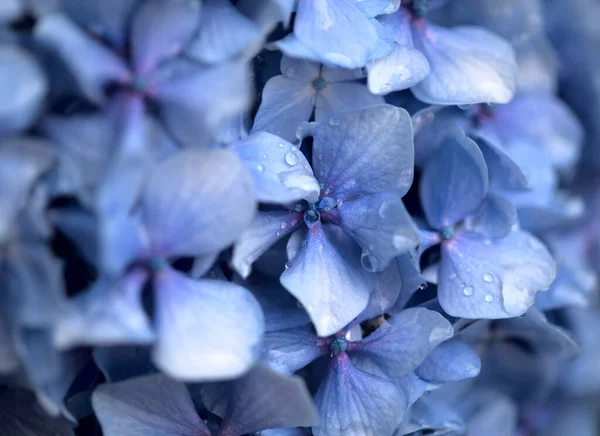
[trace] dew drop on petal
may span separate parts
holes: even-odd
[[[289,222],[287,221],[282,221],[280,225],[281,229],[285,230],[285,229],[289,227]]]
[[[284,146],[284,144],[282,143],[280,143],[278,144],[279,148],[283,148]]]
[[[298,160],[298,158],[295,152],[287,152],[285,156],[285,160],[288,165],[293,166],[297,164]]]
[[[494,299],[493,295],[489,294],[487,294],[484,298],[486,302],[491,303],[495,300]]]
[[[466,286],[463,290],[464,295],[469,296],[473,295],[474,290],[473,287],[469,286]]]
[[[265,168],[262,164],[258,164],[257,167],[256,167],[258,171],[262,173],[263,171],[264,173]]]
[[[483,276],[483,280],[488,283],[492,283],[494,281],[494,277],[493,274],[489,273],[485,273]]]
[[[291,262],[286,262],[284,266],[284,267],[286,270],[290,268],[292,266]]]
[[[333,126],[337,126],[340,125],[341,121],[337,118],[333,117],[329,119],[329,124]]]
[[[454,280],[457,276],[457,274],[455,273],[451,273],[448,277],[449,280]]]

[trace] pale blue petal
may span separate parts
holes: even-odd
[[[482,236],[472,233],[456,235],[453,239],[442,244],[442,257],[439,274],[438,297],[442,308],[451,316],[467,318],[507,318],[522,315],[533,304],[536,292],[548,289],[555,277],[556,265],[546,247],[532,235],[521,231],[513,231],[503,239],[491,241]]]
[[[314,436],[369,435],[390,435],[399,424],[406,408],[406,400],[401,392],[390,382],[355,368],[344,353],[331,362],[326,378],[322,381],[315,398],[315,402],[319,411],[321,422],[320,426],[312,428]]]
[[[479,233],[489,238],[495,239],[502,238],[508,235],[513,227],[517,222],[517,212],[513,204],[503,196],[490,190],[485,198],[477,210],[465,220],[466,228],[477,233]]]
[[[265,132],[260,132],[251,135],[244,139],[231,143],[228,147],[237,153],[242,160],[247,166],[252,176],[256,189],[257,200],[261,202],[286,204],[305,199],[310,202],[314,202],[319,198],[320,187],[304,154],[295,146],[278,136]]]
[[[381,271],[390,263],[391,259],[408,250],[416,248],[419,243],[419,233],[408,213],[399,195],[392,193],[381,193],[370,195],[365,195],[353,200],[345,201],[337,208],[332,210],[333,222],[337,224],[362,247],[361,260],[364,268],[370,271]]]
[[[394,260],[389,266],[382,271],[374,290],[371,292],[368,305],[358,317],[356,321],[360,322],[378,317],[388,312],[394,306],[402,290],[403,283],[400,270]]]
[[[463,131],[457,127],[448,134],[435,154],[427,161],[421,178],[420,191],[421,200],[428,223],[438,230],[444,226],[452,226],[477,209],[485,196],[488,188],[488,171],[482,154],[474,141],[464,135]]]
[[[204,0],[202,10],[202,15],[198,34],[187,48],[186,52],[190,57],[206,63],[219,63],[232,58],[242,53],[249,45],[253,41],[259,37],[261,30],[259,26],[241,13],[227,0]]]
[[[294,34],[301,42],[332,64],[347,68],[355,68],[364,66],[371,52],[376,48],[377,40],[377,34],[373,26],[368,19],[351,0],[307,0],[299,3],[294,28]]]
[[[251,132],[267,131],[292,142],[296,141],[296,131],[300,123],[309,120],[314,108],[315,100],[317,91],[310,82],[299,81],[290,79],[284,76],[275,76],[266,83],[262,93],[262,100],[255,118]]]
[[[261,342],[264,330],[264,318],[259,304],[250,292],[238,285],[218,280],[192,280],[173,270],[163,270],[155,282],[156,294],[156,316],[157,342],[153,351],[153,361],[163,372],[179,379],[197,381],[235,378],[247,371],[259,356]]]
[[[112,81],[127,83],[130,79],[130,73],[125,63],[112,52],[88,36],[79,29],[66,17],[58,13],[43,16],[35,27],[35,37],[43,44],[47,45],[57,52],[73,73],[84,95],[93,101],[99,103],[104,100],[104,87]]]
[[[384,95],[394,91],[398,91],[409,88],[420,82],[429,75],[429,64],[423,55],[418,51],[409,47],[405,47],[397,44],[392,53],[386,57],[380,58],[367,65],[369,90],[375,94]]]
[[[198,415],[185,385],[169,379],[162,375],[156,374],[132,379],[121,382],[101,385],[94,392],[92,396],[92,404],[105,436],[210,436],[210,432]]]
[[[73,298],[69,303],[66,313],[60,316],[54,328],[53,334],[56,346],[61,349],[70,348],[79,345],[94,345],[107,346],[121,344],[142,344],[151,342],[154,336],[149,320],[141,304],[141,294],[147,275],[142,269],[130,273],[122,279],[117,281],[103,277],[99,278],[91,288]]]
[[[297,59],[282,55],[280,65],[280,70],[283,76],[296,81],[307,82],[311,82],[320,76],[320,71],[350,71],[343,69],[328,69],[322,66],[318,63],[311,62],[304,59]],[[330,80],[322,73],[322,78],[328,81]]]
[[[320,338],[314,333],[310,327],[299,327],[297,328],[270,332],[266,334],[263,344],[263,354],[261,358],[272,368],[284,374],[291,374],[304,367],[321,356],[329,355],[329,347],[321,343]]]
[[[335,199],[347,199],[358,194],[392,191],[404,196],[412,183],[414,151],[412,136],[412,126],[408,113],[403,109],[388,105],[379,105],[334,116],[320,123],[316,128],[313,147],[313,169],[318,180],[325,185],[325,189],[329,189]]]
[[[371,94],[365,85],[360,83],[337,83],[328,83],[326,87],[317,94],[315,101],[315,120],[320,121],[325,120],[337,113],[354,110],[359,110],[369,106],[377,105],[381,105],[385,103],[383,97]]]
[[[355,3],[362,12],[366,15],[370,17],[375,17],[381,14],[390,14],[396,11],[400,6],[400,0],[354,0]]]
[[[140,5],[136,9],[131,28],[131,45],[132,61],[136,74],[143,76],[151,73],[161,63],[179,54],[189,42],[197,30],[200,22],[200,2],[196,0],[148,0]]]
[[[300,226],[304,224],[301,214],[295,212],[281,211],[283,212],[274,211],[272,212],[258,212],[248,227],[235,242],[231,264],[240,275],[245,278],[251,273],[251,264],[278,240],[288,235]]]
[[[166,255],[189,255],[193,256],[211,254],[221,250],[233,242],[251,221],[255,211],[255,198],[252,180],[246,168],[233,152],[225,150],[187,150],[177,154],[157,166],[149,177],[142,196],[142,205],[143,221],[147,228],[152,248],[156,253]]]
[[[354,265],[344,258],[343,254],[330,242],[322,225],[319,223],[308,231],[305,242],[291,262],[291,266],[282,273],[281,278],[282,285],[301,302],[309,314],[319,336],[329,336],[340,330],[362,311],[366,307],[371,289],[360,270]]]
[[[412,88],[414,95],[423,102],[434,104],[445,104],[506,103],[511,100],[515,92],[517,77],[517,65],[512,47],[504,40],[486,30],[475,27],[464,26],[448,29],[426,22],[412,24],[415,47],[425,55],[430,67],[430,75]]]
[[[0,136],[16,133],[29,127],[41,111],[48,89],[48,83],[43,71],[34,59],[26,52],[14,46],[7,45],[0,47],[0,93],[2,97],[0,105]]]
[[[450,323],[439,313],[423,308],[413,308],[405,310],[390,318],[374,332],[355,346],[356,352],[365,355],[374,360],[387,376],[391,378],[397,378],[405,376],[415,369],[420,365],[430,352],[443,341],[451,337],[453,333],[453,329]]]
[[[528,181],[519,165],[508,155],[506,149],[501,144],[499,139],[494,135],[489,135],[487,132],[477,131],[473,135],[484,157],[488,170],[490,187],[503,190],[520,191],[528,189]]]
[[[300,377],[292,376],[283,376],[264,365],[259,364],[242,378],[233,383],[231,396],[226,415],[219,430],[219,434],[226,435],[238,435],[247,434],[270,428],[295,427],[307,427],[319,424],[319,417],[314,405],[310,394],[304,382]]]
[[[481,361],[476,351],[464,342],[456,338],[452,338],[443,342],[435,348],[417,369],[416,374],[423,379],[434,383],[438,383],[461,380],[474,377],[478,375],[481,367]]]

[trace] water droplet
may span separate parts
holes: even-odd
[[[280,228],[284,230],[288,228],[289,226],[289,222],[287,221],[282,221],[280,225]]]
[[[290,263],[289,261],[285,263],[284,268],[287,270],[288,269],[292,266],[291,261]]]
[[[278,144],[279,148],[283,148],[284,146],[284,144],[282,143],[280,143]]]
[[[264,155],[263,153],[263,158],[267,159],[268,157],[269,156],[265,153]]]
[[[295,146],[292,146],[291,150],[294,152],[295,152],[299,149]]]
[[[488,283],[492,283],[494,281],[494,277],[493,274],[489,273],[485,273],[483,276],[483,280]]]
[[[491,303],[495,300],[494,299],[493,295],[489,294],[487,294],[484,298],[486,302]]]
[[[277,236],[281,236],[282,232],[278,230],[276,233]]]
[[[465,288],[463,290],[464,295],[469,296],[473,295],[474,290],[473,287],[469,286],[465,286]]]
[[[457,274],[455,273],[451,273],[448,277],[449,280],[454,280],[457,276]]]
[[[258,164],[256,168],[257,168],[258,171],[262,173],[262,171],[263,173],[265,169],[263,165],[262,164]]]
[[[484,241],[484,245],[488,246],[491,245],[492,241],[489,239],[485,239]]]
[[[340,125],[341,122],[340,119],[336,118],[337,117],[333,117],[329,119],[329,124],[333,126],[337,126]]]
[[[287,152],[285,156],[285,160],[288,165],[293,166],[297,164],[298,160],[298,158],[295,152]]]

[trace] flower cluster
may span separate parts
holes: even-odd
[[[582,435],[600,434],[596,397],[600,395],[598,274],[600,253],[600,111],[600,2],[587,0],[0,0],[0,175],[0,434],[10,436],[203,436]]]

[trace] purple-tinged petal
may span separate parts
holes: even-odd
[[[349,435],[391,435],[402,419],[406,408],[406,400],[401,392],[390,382],[355,368],[345,354],[341,354],[331,362],[330,367],[325,378],[322,382],[315,397],[315,402],[319,411],[321,422],[320,426],[312,428],[314,436]]]
[[[262,93],[262,100],[255,118],[251,132],[267,131],[283,138],[288,141],[296,141],[296,131],[300,123],[308,121],[314,109],[315,99],[317,91],[310,82],[299,81],[282,76],[275,76],[266,83]],[[295,67],[288,67],[288,75],[290,69]]]
[[[152,95],[157,99],[161,111],[161,115],[169,130],[182,144],[192,146],[207,145],[214,134],[218,132],[223,123],[240,114],[251,104],[251,85],[247,65],[240,62],[226,63],[210,68],[204,68],[190,63],[184,66],[185,61],[174,61],[166,64],[156,75],[158,83],[152,91]]]
[[[493,241],[474,233],[457,234],[453,239],[442,244],[442,255],[439,275],[438,296],[442,308],[451,316],[467,318],[485,318],[490,319],[515,317],[523,314],[534,303],[535,293],[548,289],[555,277],[556,265],[546,247],[534,236],[522,231],[514,231],[504,238]]]
[[[141,292],[148,275],[142,270],[136,270],[117,281],[102,277],[88,290],[78,295],[71,300],[65,314],[60,316],[54,328],[54,342],[59,349],[71,348],[77,345],[94,345],[107,346],[120,344],[149,343],[155,338],[148,318],[141,304]]]
[[[201,3],[197,0],[148,0],[140,5],[136,10],[133,18],[131,32],[131,49],[134,69],[137,75],[144,76],[151,73],[158,65],[180,53],[191,40],[198,28],[200,21],[200,11]]]
[[[468,217],[465,221],[466,228],[474,232],[479,233],[489,238],[494,239],[502,238],[508,235],[513,227],[517,222],[517,212],[514,205],[507,199],[503,196],[495,192],[490,191],[474,214]]]
[[[317,94],[315,102],[315,120],[318,121],[326,120],[335,114],[347,111],[363,109],[368,106],[381,105],[385,103],[383,97],[371,94],[366,86],[361,83],[335,83],[328,83],[326,87]]]
[[[362,272],[343,255],[329,240],[321,224],[318,223],[308,231],[305,242],[291,262],[289,268],[285,270],[281,276],[281,284],[301,302],[309,314],[319,336],[329,336],[340,330],[362,311],[366,307],[371,289]]]
[[[312,330],[310,326],[270,332],[266,334],[263,343],[263,354],[261,358],[272,368],[284,374],[291,374],[304,367],[319,357],[329,354],[329,347]]]
[[[453,329],[450,323],[439,313],[423,308],[413,308],[405,310],[390,318],[369,336],[358,343],[354,344],[351,350],[356,353],[363,354],[373,359],[389,378],[397,378],[405,376],[419,366],[431,351],[443,341],[451,337],[453,333]]]
[[[307,427],[319,424],[319,417],[314,405],[310,394],[304,382],[300,377],[292,376],[283,376],[264,365],[259,364],[243,377],[233,383],[230,400],[225,417],[219,431],[219,436],[234,436],[251,433],[270,428],[295,427]]]
[[[104,99],[104,87],[112,81],[116,81],[124,83],[130,81],[130,73],[124,62],[113,53],[102,45],[86,35],[64,16],[57,13],[41,17],[35,28],[35,37],[43,44],[47,45],[57,52],[62,59],[70,68],[77,80],[83,94],[92,101],[100,104]]]
[[[45,98],[48,91],[48,84],[44,73],[35,60],[26,52],[15,46],[7,45],[0,48],[0,94],[1,98],[0,113],[0,136],[13,134],[28,127],[40,113]]]
[[[299,226],[304,224],[301,214],[296,212],[280,211],[282,212],[275,211],[271,212],[258,212],[251,223],[236,241],[234,248],[231,264],[240,275],[245,278],[250,274],[252,263],[266,251],[271,246],[278,240],[296,230]]]
[[[75,434],[69,422],[63,418],[52,418],[42,411],[36,403],[34,396],[28,390],[17,388],[4,388],[0,396],[0,431],[3,436],[21,435],[26,436],[74,436]]]
[[[0,196],[0,241],[5,242],[12,234],[11,229],[22,209],[26,206],[28,197],[35,183],[45,172],[49,170],[54,160],[54,153],[49,143],[33,138],[16,138],[0,142],[0,185],[2,189]]]
[[[171,380],[160,374],[135,378],[116,383],[103,384],[96,389],[92,396],[92,404],[105,436],[210,436],[210,432],[198,415],[191,400],[189,392],[184,384]]]
[[[89,0],[82,2],[79,0],[63,0],[64,8],[68,15],[72,17],[78,24],[89,32],[97,35],[108,41],[115,47],[120,50],[125,50],[127,35],[127,26],[137,0]]]
[[[416,227],[405,208],[400,196],[393,193],[380,193],[371,195],[365,195],[353,200],[345,201],[337,208],[332,210],[333,222],[337,224],[362,247],[361,261],[364,268],[370,271],[381,271],[390,263],[391,259],[403,252],[416,248],[419,243],[419,233]]]
[[[465,136],[461,129],[456,128],[444,138],[441,145],[426,163],[421,179],[420,190],[421,200],[427,221],[433,228],[440,229],[445,226],[452,226],[477,209],[485,196],[488,188],[488,171],[482,154],[475,142]]]
[[[192,280],[171,269],[164,269],[155,281],[156,295],[156,318],[157,342],[153,351],[153,361],[163,372],[179,379],[194,381],[236,378],[247,371],[259,356],[262,337],[264,330],[264,318],[259,304],[250,292],[238,285],[218,280]]]
[[[321,122],[316,128],[314,136],[313,155],[313,169],[318,180],[330,191],[332,196],[337,199],[348,199],[354,195],[390,191],[403,195],[408,191],[413,179],[413,169],[414,149],[412,135],[412,125],[408,113],[403,109],[389,105],[379,105],[334,116]]]
[[[152,247],[154,252],[167,255],[189,255],[193,256],[211,254],[219,251],[231,244],[250,223],[255,211],[255,197],[253,183],[245,166],[233,152],[226,150],[187,150],[177,154],[158,165],[151,174],[143,192],[141,203],[143,221],[146,226]]]
[[[474,377],[478,375],[481,367],[481,361],[476,351],[464,342],[457,338],[451,338],[437,346],[427,357],[416,370],[416,374],[423,379],[433,383],[438,383],[461,380]]]
[[[377,40],[377,34],[374,27],[369,20],[351,0],[306,0],[299,3],[294,28],[294,33],[301,43],[305,45],[332,64],[346,68],[357,68],[365,65],[371,52],[376,48]]]
[[[257,200],[262,202],[286,204],[305,199],[310,202],[316,202],[319,196],[320,190],[319,182],[315,178],[306,158],[298,148],[282,138],[266,132],[260,132],[249,136],[242,140],[231,143],[228,147],[237,153],[247,166],[253,177],[257,193]]]
[[[430,74],[422,81],[412,88],[414,95],[420,100],[427,103],[451,105],[458,104],[492,103],[508,103],[515,93],[517,77],[517,66],[513,50],[508,42],[486,30],[468,26],[445,28],[423,21],[419,21],[412,24],[414,44],[417,49],[426,56],[430,69]]]
[[[198,34],[187,48],[186,53],[191,57],[205,63],[220,63],[239,55],[255,40],[260,36],[261,29],[256,23],[242,14],[227,0],[204,0],[202,10],[202,15]]]

